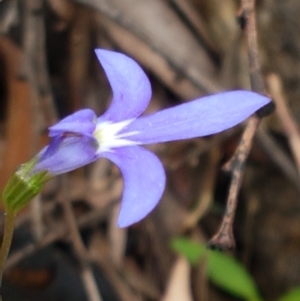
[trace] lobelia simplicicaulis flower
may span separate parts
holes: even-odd
[[[165,185],[165,173],[161,162],[152,152],[140,146],[150,144],[192,138],[214,134],[232,127],[246,119],[256,111],[270,102],[269,98],[250,91],[236,91],[224,92],[204,97],[146,116],[140,116],[148,105],[152,95],[150,83],[145,73],[135,61],[123,54],[107,50],[97,49],[96,54],[106,74],[111,86],[113,94],[112,103],[106,112],[99,117],[90,109],[83,109],[65,118],[49,128],[50,144],[39,153],[29,162],[22,165],[9,181],[3,193],[3,199],[6,209],[15,212],[19,210],[25,205],[39,192],[46,181],[55,176],[73,170],[90,163],[102,157],[110,160],[118,166],[124,178],[124,188],[118,222],[119,227],[128,226],[142,219],[156,206],[162,195]]]

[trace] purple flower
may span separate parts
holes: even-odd
[[[92,162],[102,157],[109,159],[119,167],[124,179],[124,189],[119,218],[118,225],[124,227],[132,224],[142,219],[156,206],[162,195],[165,185],[165,172],[160,160],[151,152],[139,145],[185,139],[209,135],[228,129],[243,121],[260,108],[270,102],[270,98],[248,91],[235,91],[221,93],[197,99],[147,116],[139,117],[147,107],[151,97],[151,88],[149,80],[137,63],[130,58],[120,53],[97,49],[96,54],[110,82],[113,93],[113,100],[108,110],[99,119],[91,109],[85,109],[77,112],[65,118],[55,125],[49,128],[49,135],[52,139],[50,145],[42,150],[37,156],[37,163],[31,171],[31,175],[47,170],[48,177],[67,172]]]

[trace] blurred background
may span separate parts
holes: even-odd
[[[47,128],[65,116],[82,108],[91,108],[101,115],[109,105],[111,97],[110,87],[94,53],[95,48],[113,49],[131,56],[142,66],[152,82],[153,96],[146,113],[154,112],[201,96],[232,89],[250,89],[246,36],[238,24],[241,1],[227,0],[39,0],[0,0],[0,192],[17,166],[33,157],[48,141]],[[187,300],[211,301],[249,300],[219,284],[207,274],[205,258],[192,265],[175,251],[170,242],[177,237],[185,237],[192,241],[204,244],[217,232],[224,212],[230,176],[222,171],[222,167],[233,155],[243,129],[242,125],[215,136],[150,146],[161,159],[167,172],[167,186],[160,204],[146,219],[126,229],[116,228],[116,222],[123,183],[118,168],[104,159],[64,176],[58,177],[48,182],[43,191],[18,217],[13,245],[3,283],[2,292],[3,300],[75,300],[166,301]],[[236,261],[249,275],[263,300],[275,300],[300,284],[300,190],[299,173],[295,161],[300,148],[290,149],[291,135],[285,122],[290,122],[278,112],[263,120],[262,129],[257,135],[248,161],[240,194],[234,230],[237,245],[236,250],[225,253]],[[283,100],[298,126],[300,119],[300,2],[296,0],[258,0],[256,4],[258,25],[259,51],[264,78],[271,96]],[[235,283],[239,280],[233,277],[229,280]],[[0,220],[3,225],[3,207]]]

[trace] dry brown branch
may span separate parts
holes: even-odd
[[[258,50],[257,35],[256,17],[255,10],[255,6],[256,0],[242,0],[242,16],[245,20],[245,26],[247,38],[248,46],[249,67],[250,75],[251,87],[253,91],[260,93],[265,93],[265,88],[264,83],[261,72],[261,68]]]
[[[29,82],[31,93],[31,110],[33,115],[32,130],[31,156],[37,152],[40,147],[40,140],[44,125],[42,124],[41,111],[42,98],[45,97],[46,103],[47,104],[46,115],[51,115],[48,119],[52,122],[56,120],[51,95],[45,55],[45,34],[43,10],[43,0],[33,0],[24,3],[24,18],[25,22],[24,26],[23,37],[24,50],[23,75]],[[41,204],[40,205],[41,200],[38,195],[30,204],[30,208],[32,212],[33,233],[38,240],[42,237],[44,228],[42,219]]]
[[[215,183],[216,183],[217,167],[220,157],[220,151],[216,147],[211,150],[210,154],[209,161],[205,174],[205,178],[204,182],[199,190],[197,202],[196,206],[191,213],[188,214],[183,222],[183,229],[180,231],[184,232],[189,229],[193,228],[209,209],[211,204],[213,200],[213,194]]]
[[[136,263],[129,258],[125,258],[121,269],[115,266],[111,260],[110,248],[106,239],[99,233],[95,233],[91,240],[89,248],[91,256],[94,261],[98,263],[102,271],[104,271],[119,293],[122,301],[132,301],[130,300],[140,301],[146,299],[159,300],[161,295],[159,290],[149,278],[136,266]]]
[[[118,205],[114,207],[109,223],[108,232],[108,240],[109,238],[111,253],[110,251],[111,260],[115,267],[119,268],[120,269],[124,260],[124,254],[125,256],[128,229],[124,228],[120,228],[116,226],[119,214],[120,209],[120,205]]]
[[[233,225],[237,203],[238,194],[242,181],[245,163],[251,148],[252,142],[259,123],[258,117],[251,117],[248,122],[239,145],[233,157],[227,165],[226,168],[231,171],[232,177],[227,200],[226,210],[219,230],[215,236],[209,242],[210,246],[222,249],[230,249],[235,247],[235,242],[233,234]]]
[[[294,163],[289,158],[284,151],[280,146],[268,133],[264,127],[260,127],[257,132],[257,137],[258,141],[262,148],[263,148],[270,158],[290,180],[295,186],[299,191],[300,189],[299,175]]]
[[[208,45],[210,49],[216,53],[217,53],[217,49],[215,44],[214,44],[210,35],[209,35],[206,23],[201,19],[197,10],[194,6],[192,2],[183,0],[171,0],[170,3],[178,13],[182,16],[193,32],[195,32],[201,41],[202,41],[207,45]]]
[[[88,253],[81,238],[78,227],[70,201],[68,197],[67,191],[69,190],[68,187],[67,177],[65,176],[63,180],[64,187],[63,188],[65,197],[62,199],[61,203],[64,210],[65,219],[67,227],[70,233],[70,238],[74,252],[80,265],[81,269],[81,275],[82,281],[86,291],[87,295],[89,301],[102,301],[102,298],[97,286],[95,278],[91,267],[89,258]]]
[[[28,245],[22,248],[10,255],[7,262],[6,267],[6,271],[12,268],[22,260],[32,254],[38,250],[43,248],[59,240],[65,239],[70,233],[69,229],[64,223],[60,223],[52,227],[49,231],[42,239],[36,242],[28,244]],[[98,210],[94,210],[86,214],[78,219],[78,226],[81,230],[92,226],[96,224],[104,218],[107,214],[111,207],[115,205],[119,200],[115,200],[117,201],[111,203],[108,207]]]
[[[147,64],[147,55],[152,52],[152,63],[154,55],[173,71],[173,87],[181,81],[186,79],[202,92],[187,98],[199,97],[202,94],[212,93],[221,90],[215,82],[215,75],[216,69],[214,65],[203,47],[190,31],[180,20],[174,11],[170,7],[167,2],[158,0],[146,0],[142,2],[138,0],[129,0],[125,2],[121,0],[114,0],[110,1],[100,0],[75,0],[75,2],[92,7],[100,12],[114,24],[110,25],[115,31],[118,30],[119,38],[122,33],[127,33],[128,38],[132,38],[129,44],[123,37],[121,46],[126,45],[125,49],[129,54],[133,54],[128,49],[137,53],[136,49],[141,45],[150,45],[151,52],[148,51],[144,58],[143,64],[148,68],[153,69],[152,64]],[[140,49],[138,53],[141,57],[143,50]],[[139,40],[138,46],[132,42]],[[165,82],[165,78],[161,77],[162,81]],[[139,60],[141,58],[135,57]]]
[[[233,234],[233,225],[237,203],[238,193],[242,182],[245,164],[252,145],[253,139],[260,122],[260,118],[254,114],[249,119],[241,140],[237,149],[233,157],[226,166],[226,169],[231,171],[232,177],[227,202],[226,210],[219,230],[215,236],[209,242],[210,246],[222,249],[229,249],[235,247],[235,242]],[[265,93],[264,83],[262,78],[258,53],[255,8],[255,0],[242,0],[242,16],[245,20],[245,27],[248,44],[248,50],[250,78],[252,90],[261,93]]]
[[[280,119],[285,131],[295,160],[297,165],[298,172],[300,175],[300,135],[298,127],[296,122],[290,111],[287,106],[285,98],[283,93],[282,86],[280,79],[277,75],[272,74],[267,77],[267,81],[268,87],[276,105],[277,109],[277,114]]]

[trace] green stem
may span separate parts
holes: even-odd
[[[2,244],[0,250],[0,286],[1,288],[4,268],[4,266],[6,262],[10,248],[13,236],[15,221],[16,216],[16,212],[8,211],[5,213],[5,217],[4,234]]]

